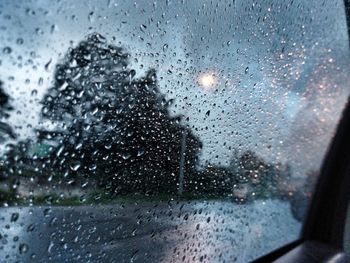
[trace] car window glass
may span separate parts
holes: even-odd
[[[0,4],[0,209],[0,254],[5,262],[243,262],[250,261],[298,238],[324,155],[335,131],[342,110],[349,94],[349,48],[343,1],[268,0],[142,1],[93,0],[81,1],[17,1],[3,0]]]

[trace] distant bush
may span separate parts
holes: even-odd
[[[185,188],[186,192],[193,194],[194,196],[215,197],[215,196],[219,197],[228,196],[232,194],[232,190],[234,177],[228,168],[224,167],[207,165],[207,167],[202,170],[192,174],[189,174],[186,180],[185,184]]]
[[[11,205],[17,201],[18,200],[17,197],[16,192],[12,190],[8,190],[0,189],[0,206],[4,206],[5,204],[10,205]]]

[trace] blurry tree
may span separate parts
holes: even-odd
[[[15,143],[8,144],[7,149],[3,156],[3,158],[6,168],[6,173],[18,179],[20,177],[42,177],[36,179],[47,180],[46,176],[49,172],[49,165],[48,160],[49,154],[53,149],[50,145],[42,144],[27,138],[24,140],[20,140]]]
[[[244,152],[240,155],[235,151],[232,157],[229,168],[233,175],[234,179],[233,195],[238,197],[238,200],[251,200],[258,199],[275,198],[277,197],[282,198],[285,193],[279,188],[282,182],[287,182],[291,175],[290,166],[277,163],[276,164],[268,162],[250,150]]]
[[[0,81],[0,143],[4,143],[7,139],[15,139],[16,137],[14,132],[12,128],[9,124],[4,121],[9,118],[9,112],[13,109],[10,103],[10,98],[3,89],[3,83],[4,82]],[[5,202],[8,204],[15,199],[15,195],[16,191],[15,192],[16,180],[13,178],[9,178],[9,170],[7,164],[6,158],[3,156],[1,156],[0,163],[0,183],[1,181],[0,190],[0,206]]]
[[[94,182],[110,192],[122,194],[141,193],[145,194],[168,193],[175,193],[177,188],[180,153],[180,142],[183,129],[188,129],[186,159],[186,170],[188,174],[195,170],[197,157],[201,146],[200,142],[189,129],[180,125],[179,117],[171,117],[168,111],[169,103],[158,89],[156,72],[150,69],[144,77],[136,78],[136,71],[128,68],[128,61],[129,55],[120,48],[107,43],[105,38],[96,33],[89,36],[76,47],[69,50],[62,63],[57,65],[54,78],[54,84],[47,92],[42,101],[42,119],[54,123],[55,129],[43,129],[38,132],[40,140],[44,140],[55,146],[50,156],[51,168],[56,171],[60,169],[66,178],[73,178],[80,182]]]
[[[16,137],[12,128],[9,124],[8,124],[3,121],[9,117],[9,111],[13,110],[13,109],[9,102],[10,101],[10,97],[6,94],[2,87],[3,83],[3,82],[0,81],[0,142],[4,142],[7,138],[15,139]]]
[[[190,178],[187,181],[185,185],[185,190],[189,193],[194,196],[203,197],[221,197],[230,196],[232,193],[234,178],[232,172],[227,167],[211,165],[207,165],[206,167],[201,170],[196,172],[189,175]]]

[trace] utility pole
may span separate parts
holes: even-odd
[[[182,197],[184,185],[184,181],[185,163],[186,147],[187,131],[186,127],[184,127],[182,133],[181,140],[180,157],[179,176],[179,180],[178,195]]]

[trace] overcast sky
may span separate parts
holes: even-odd
[[[253,1],[249,0],[197,1],[119,1],[115,0],[103,1],[17,1],[5,0],[0,2],[0,77],[4,82],[4,88],[13,97],[16,110],[11,119],[21,137],[32,136],[32,128],[38,125],[40,107],[38,103],[47,88],[51,85],[55,64],[60,61],[69,47],[73,47],[89,33],[98,32],[105,36],[110,43],[124,47],[131,55],[131,65],[140,77],[148,68],[156,68],[162,93],[175,100],[171,114],[183,114],[190,118],[188,124],[204,143],[201,164],[206,162],[227,164],[231,155],[230,148],[242,151],[249,149],[272,161],[290,162],[297,176],[319,166],[349,92],[348,84],[349,58],[348,41],[342,1],[297,0],[291,1]],[[206,88],[197,81],[204,74],[213,74],[217,83],[212,87]],[[4,47],[11,47],[11,52],[4,52]],[[211,115],[205,116],[209,109]]]

